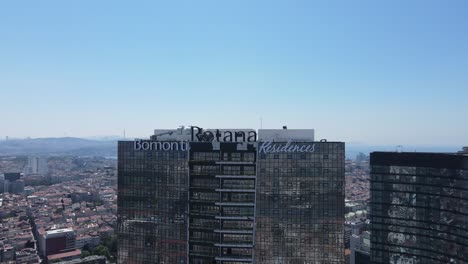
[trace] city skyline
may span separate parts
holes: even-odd
[[[394,1],[386,3],[366,1],[361,5],[337,1],[324,3],[263,1],[227,3],[204,2],[176,4],[148,2],[132,5],[110,2],[81,1],[77,3],[50,1],[25,5],[14,2],[0,3],[0,90],[7,115],[3,116],[0,137],[86,137],[100,135],[121,135],[124,129],[129,137],[142,137],[157,127],[176,127],[180,125],[211,125],[218,128],[242,127],[261,128],[281,128],[284,124],[291,128],[313,127],[330,140],[382,145],[466,145],[468,141],[468,123],[464,122],[468,95],[466,91],[468,60],[468,19],[465,15],[468,5],[463,1],[440,2],[434,1]]]

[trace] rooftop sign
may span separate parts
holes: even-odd
[[[190,129],[184,130],[186,129],[171,130],[153,135],[156,136],[151,140],[135,139],[134,144],[134,150],[155,151],[161,150],[168,151],[176,150],[187,151],[190,147],[188,142],[230,142],[234,143],[251,142],[257,142],[257,132],[253,130],[222,130],[218,129],[214,130],[205,130],[201,128],[193,125]],[[159,140],[158,136],[163,138],[163,140]]]
[[[310,153],[315,152],[315,144],[301,144],[293,143],[292,139],[287,141],[289,142],[285,143],[278,143],[270,141],[268,141],[262,142],[260,147],[259,148],[259,153],[265,153],[263,154],[274,153]]]
[[[253,143],[257,143],[257,132],[254,130],[247,130],[211,129],[205,130],[201,127],[193,126],[188,129],[183,128],[176,130],[160,130],[153,135],[151,140],[135,139],[134,144],[134,150],[155,151],[161,150],[168,151],[186,151],[190,149],[190,142],[213,142],[242,143],[246,142]],[[276,142],[275,143],[274,138],[259,142],[258,147],[259,153],[311,153],[315,152],[315,144],[302,142],[303,143],[296,143],[290,138],[286,143]],[[304,132],[310,133],[309,129],[302,131],[298,131],[302,133],[301,141],[302,140]],[[288,136],[284,131],[282,136]],[[161,141],[159,137],[163,138]]]
[[[245,131],[243,130],[234,131],[228,130],[218,130],[220,129],[212,130],[203,130],[203,128],[192,126],[191,129],[191,141],[208,142],[214,142],[212,141],[221,142],[257,142],[257,135],[256,131],[252,130]]]
[[[187,151],[189,148],[189,143],[187,142],[182,141],[178,142],[160,141],[147,141],[139,139],[134,140],[134,150],[156,151],[160,150],[171,151],[178,151],[176,150]]]

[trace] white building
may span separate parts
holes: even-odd
[[[46,175],[48,172],[48,167],[47,158],[43,157],[34,157],[32,156],[28,158],[28,164],[25,172],[28,174],[33,174]]]
[[[40,252],[43,256],[65,252],[75,249],[76,234],[72,228],[66,228],[62,229],[58,229],[46,231],[45,234],[39,236],[39,241],[38,239]]]

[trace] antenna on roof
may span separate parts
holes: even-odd
[[[182,135],[184,131],[185,127],[186,126],[182,125],[180,127],[179,125],[178,131],[179,129],[179,134]]]
[[[396,148],[396,152],[401,153],[403,149],[403,146],[401,145],[397,145]]]

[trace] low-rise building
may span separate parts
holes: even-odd
[[[96,236],[92,236],[88,234],[84,235],[81,235],[76,238],[76,248],[81,249],[82,249],[86,246],[91,249],[95,247],[100,244],[101,240],[99,236],[95,235]]]
[[[35,248],[25,248],[19,251],[16,251],[16,263],[19,264],[38,264],[42,261],[41,260],[39,257]]]
[[[46,231],[39,239],[40,248],[42,256],[47,256],[65,252],[75,249],[75,244],[76,236],[74,230],[71,228],[65,228],[63,229],[59,229]]]
[[[105,264],[106,262],[106,257],[102,256],[90,256],[82,259],[78,259],[69,261],[58,262],[57,264]]]
[[[371,264],[370,257],[370,231],[366,231],[361,234],[362,235],[357,235],[353,234],[351,237],[351,247],[350,264]]]
[[[53,262],[61,260],[66,261],[78,259],[81,257],[81,250],[77,249],[74,250],[56,254],[48,255],[47,258],[49,262]]]

